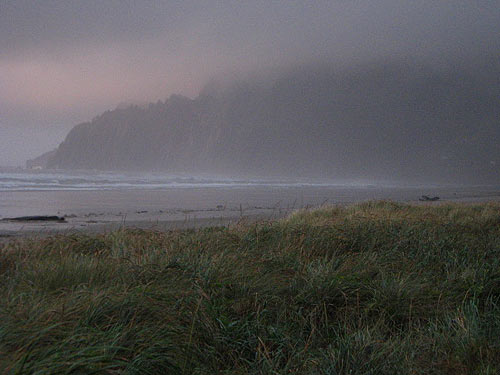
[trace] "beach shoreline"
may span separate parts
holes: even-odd
[[[500,201],[500,190],[456,192],[451,191],[434,191],[440,195],[440,199],[434,202],[425,202],[419,201],[416,191],[411,193],[415,198],[409,199],[409,194],[394,194],[393,198],[388,194],[377,194],[364,200],[362,196],[344,200],[338,199],[308,199],[304,202],[291,201],[291,194],[278,203],[270,204],[270,197],[258,198],[253,200],[253,206],[247,202],[238,204],[234,202],[209,206],[191,202],[190,208],[152,209],[150,204],[144,204],[143,208],[140,201],[132,208],[115,206],[112,210],[98,211],[94,209],[84,210],[74,210],[78,213],[69,213],[57,211],[58,216],[64,217],[64,221],[18,221],[0,220],[0,243],[25,238],[37,238],[55,235],[69,235],[77,233],[105,233],[125,228],[133,228],[160,231],[192,229],[215,226],[226,226],[242,222],[247,223],[280,219],[299,209],[312,209],[328,205],[338,205],[343,206],[372,200],[386,200],[415,205],[440,205],[450,203],[474,204]],[[140,196],[147,194],[147,191],[137,191]],[[208,203],[212,203],[214,199],[208,199]]]
[[[57,235],[69,235],[81,233],[91,234],[106,233],[123,229],[137,229],[157,231],[182,230],[225,226],[236,224],[275,220],[286,216],[289,212],[283,212],[269,215],[259,214],[240,216],[201,217],[189,216],[184,219],[168,219],[158,220],[154,214],[147,215],[141,220],[136,219],[132,220],[116,220],[116,218],[109,216],[101,216],[99,220],[84,220],[80,217],[65,219],[65,222],[32,222],[28,223],[0,222],[0,243],[18,239],[22,239],[27,238],[34,239]]]

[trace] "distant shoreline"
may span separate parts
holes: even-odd
[[[0,243],[12,240],[26,238],[38,238],[56,235],[69,235],[77,233],[86,233],[90,234],[101,233],[107,233],[125,228],[161,231],[193,229],[216,226],[226,226],[234,224],[273,220],[282,218],[293,211],[289,211],[273,212],[267,215],[262,213],[249,215],[240,216],[200,217],[187,215],[185,219],[171,219],[155,220],[153,215],[145,215],[144,220],[126,220],[118,220],[109,216],[100,218],[99,220],[82,220],[82,218],[70,218],[65,222],[58,223],[52,222],[12,223],[4,222],[0,224]]]
[[[246,209],[239,212],[234,208],[230,209],[188,210],[181,210],[166,212],[152,212],[145,210],[136,212],[130,215],[115,215],[94,213],[66,216],[64,222],[16,222],[0,221],[0,243],[25,238],[38,238],[56,235],[69,235],[77,233],[106,233],[126,228],[160,231],[194,229],[214,226],[226,226],[241,223],[250,223],[258,221],[270,221],[283,218],[302,208],[299,207],[258,207],[250,210]],[[424,202],[416,200],[396,201],[405,204],[423,206],[435,206],[457,203],[467,205],[489,203],[495,203],[500,201],[500,191],[495,195],[481,195],[451,199],[441,199],[435,202]],[[362,203],[367,201],[356,201],[358,202],[326,203],[326,206],[346,206],[357,203]],[[320,204],[307,206],[301,209],[314,209],[324,206]]]
[[[474,186],[429,184],[425,185],[399,185],[395,183],[362,180],[350,181],[319,179],[315,180],[283,178],[233,177],[206,175],[163,174],[69,173],[50,173],[44,171],[21,173],[16,172],[0,174],[0,242],[18,238],[44,236],[63,233],[102,233],[125,227],[159,230],[180,229],[227,225],[241,221],[270,220],[284,217],[298,209],[330,205],[343,206],[368,201],[379,201],[388,200],[405,203],[434,205],[449,202],[472,202],[500,201],[500,185],[480,185]],[[2,219],[29,216],[65,218],[59,221],[8,221]],[[422,196],[440,198],[435,202],[419,202]]]

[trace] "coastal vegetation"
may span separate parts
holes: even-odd
[[[333,206],[297,212],[283,220],[190,230],[162,232],[125,229],[103,234],[74,234],[6,242],[0,252],[0,374],[424,374],[500,374],[500,203],[478,204],[407,205],[391,202],[369,202],[346,207]]]

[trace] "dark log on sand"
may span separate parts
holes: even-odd
[[[4,218],[3,217],[2,221],[8,221],[23,222],[40,221],[61,222],[65,222],[65,218],[64,217],[54,216],[22,216],[24,217]]]

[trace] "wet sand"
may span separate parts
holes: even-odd
[[[220,226],[243,221],[269,220],[283,217],[297,209],[339,204],[343,205],[370,200],[389,200],[419,204],[440,204],[448,202],[477,202],[500,201],[500,187],[337,187],[305,187],[288,188],[258,187],[246,188],[206,188],[151,190],[103,191],[34,191],[0,192],[0,218],[30,215],[56,215],[65,217],[65,222],[22,222],[0,221],[0,241],[3,242],[20,237],[45,236],[59,233],[90,232],[106,232],[124,227],[161,230],[194,228],[208,226]],[[424,195],[441,197],[438,202],[421,202],[417,199]]]

